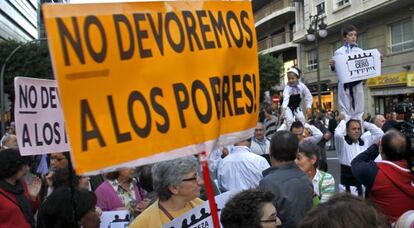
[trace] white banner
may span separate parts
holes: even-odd
[[[381,56],[380,52],[376,49],[372,49],[361,52],[354,53],[346,55],[338,55],[334,57],[335,63],[335,70],[338,76],[338,80],[343,83],[346,83],[354,81],[363,80],[381,75]]]
[[[68,142],[63,115],[57,85],[55,80],[49,80],[20,77],[15,77],[15,104],[14,102],[16,132],[20,153],[23,155],[33,155],[69,151],[70,147]]]
[[[208,200],[199,206],[189,211],[185,214],[164,225],[163,228],[212,228],[214,227]],[[219,195],[215,197],[216,205],[217,203],[218,215],[220,219],[221,211],[227,202],[233,195],[238,193],[234,191],[230,191]]]
[[[100,228],[127,228],[130,222],[130,216],[128,211],[126,210],[121,210],[117,211],[110,211],[102,212],[101,218]]]

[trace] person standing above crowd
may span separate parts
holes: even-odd
[[[272,203],[272,201],[275,197],[273,193],[266,191],[259,190],[255,189],[250,189],[241,192],[232,197],[226,204],[221,213],[221,223],[224,228],[273,228],[281,225],[282,223],[280,219],[277,214],[277,210]]]
[[[252,152],[258,155],[270,154],[269,153],[270,142],[265,136],[265,128],[264,124],[259,122],[256,126],[253,138],[252,139],[250,148]]]
[[[40,179],[36,177],[32,177],[32,182],[28,186],[24,179],[29,169],[27,158],[22,157],[17,149],[6,149],[1,151],[0,152],[0,227],[9,227],[28,228],[35,227],[35,222],[34,215],[40,204],[39,194],[41,185]]]
[[[201,187],[204,184],[201,178],[198,174],[200,168],[198,162],[194,157],[190,156],[162,162],[155,164],[152,169],[154,190],[157,192],[158,200],[145,210],[130,224],[129,228],[147,227],[156,228],[160,228],[165,224],[203,203],[202,199],[199,199]]]
[[[314,193],[313,201],[314,205],[325,202],[335,194],[335,181],[332,175],[326,172],[324,172],[318,169],[319,159],[319,147],[315,144],[308,141],[304,141],[299,144],[299,148],[296,161],[298,166],[307,174],[309,178],[313,185]]]
[[[369,134],[365,133],[361,136],[362,132],[361,123],[359,120],[352,119],[347,122],[344,120],[341,121],[335,130],[335,138],[336,148],[341,169],[341,181],[340,191],[344,190],[348,192],[356,193],[360,196],[364,195],[362,185],[358,181],[353,175],[351,169],[351,162],[356,156],[364,151],[373,144],[378,142],[383,135],[383,131],[372,123],[364,122],[363,126],[371,133]]]
[[[291,125],[295,120],[300,121],[304,124],[307,122],[300,106],[303,98],[306,108],[306,114],[309,118],[311,115],[311,109],[313,101],[312,95],[306,85],[299,81],[301,75],[301,71],[298,68],[292,67],[287,70],[288,79],[288,83],[285,87],[283,92],[282,115],[285,119],[286,129],[290,129]]]
[[[364,95],[363,80],[346,83],[338,82],[338,101],[340,107],[340,111],[346,115],[346,121],[353,119],[362,120],[364,109]],[[361,52],[363,52],[363,50],[357,46],[357,30],[355,26],[351,25],[348,25],[341,29],[341,34],[344,40],[344,45],[338,49],[334,52],[334,56],[345,55]],[[331,59],[329,62],[332,71],[335,71],[335,60]]]
[[[269,164],[265,158],[256,154],[252,153],[250,149],[250,140],[245,140],[235,144],[230,154],[223,159],[218,165],[217,173],[217,177],[219,188],[222,192],[236,190],[234,191],[238,191],[258,187],[259,181],[263,178],[262,174],[263,170],[269,168]]]
[[[260,182],[259,188],[274,193],[276,198],[274,199],[275,206],[279,212],[282,223],[282,227],[296,227],[307,211],[312,207],[313,187],[309,180],[308,176],[296,165],[295,161],[299,142],[296,136],[290,132],[286,131],[277,131],[271,140],[270,155],[272,167],[263,172],[263,178]]]
[[[373,201],[389,218],[390,222],[395,222],[403,213],[414,208],[414,177],[409,168],[409,164],[407,160],[411,147],[409,142],[407,142],[406,137],[399,132],[394,130],[390,130],[383,136],[379,147],[374,144],[364,152],[358,155],[352,162],[352,171],[357,180],[361,182],[367,189],[369,199]],[[383,161],[374,162],[379,153],[383,159]]]

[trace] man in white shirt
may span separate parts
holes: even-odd
[[[232,146],[226,146],[222,147],[219,147],[219,148],[212,151],[209,155],[208,159],[208,163],[209,169],[213,179],[217,179],[217,169],[218,165],[222,159],[228,155],[231,150]]]
[[[362,135],[361,124],[359,120],[352,119],[347,122],[343,120],[341,121],[335,130],[335,144],[338,156],[339,162],[341,166],[341,184],[340,188],[344,188],[348,192],[353,192],[355,188],[358,193],[358,195],[363,196],[362,186],[355,178],[352,173],[351,168],[351,162],[356,156],[364,151],[374,143],[378,143],[381,138],[384,134],[382,130],[372,123],[364,122],[362,126],[370,132]]]
[[[250,141],[246,140],[241,142],[236,143],[229,155],[227,156],[219,162],[217,172],[217,178],[220,190],[223,192],[228,191],[239,191],[257,187],[259,184],[259,182],[263,177],[261,172],[270,167],[266,159],[261,156],[255,154],[251,152],[250,147]]]
[[[269,154],[270,141],[269,140],[265,138],[265,127],[263,123],[259,122],[256,127],[255,129],[254,136],[252,139],[251,146],[250,148],[252,152],[259,155],[268,154]]]

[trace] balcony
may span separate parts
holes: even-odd
[[[291,42],[293,37],[293,33],[291,32],[283,32],[278,34],[277,34],[266,38],[266,39],[259,41],[258,46],[258,48],[259,52],[264,50],[270,48],[287,43]],[[286,37],[288,34],[289,39],[287,41]]]
[[[293,37],[293,33],[291,32],[283,32],[278,34],[268,37],[263,40],[259,41],[258,46],[258,50],[260,54],[264,54],[274,52],[280,51],[293,47],[297,47],[297,45],[292,42]]]
[[[295,8],[293,0],[275,0],[268,4],[264,7],[256,12],[255,13],[254,18],[256,23],[255,24],[256,27],[271,19],[289,12],[293,12],[293,18],[294,16]]]

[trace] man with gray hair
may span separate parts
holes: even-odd
[[[130,225],[131,228],[138,227],[160,227],[185,213],[203,203],[202,199],[199,199],[201,187],[203,184],[203,180],[198,175],[200,168],[197,160],[193,157],[189,156],[168,161],[161,162],[154,165],[152,169],[152,174],[154,191],[157,193],[159,199],[155,202],[136,218]]]
[[[377,115],[374,117],[374,121],[373,121],[374,123],[377,127],[382,129],[382,128],[385,123],[385,117],[382,115]]]
[[[265,126],[263,123],[259,122],[258,122],[255,129],[250,148],[252,152],[258,155],[260,155],[269,154],[270,142],[265,136]]]

